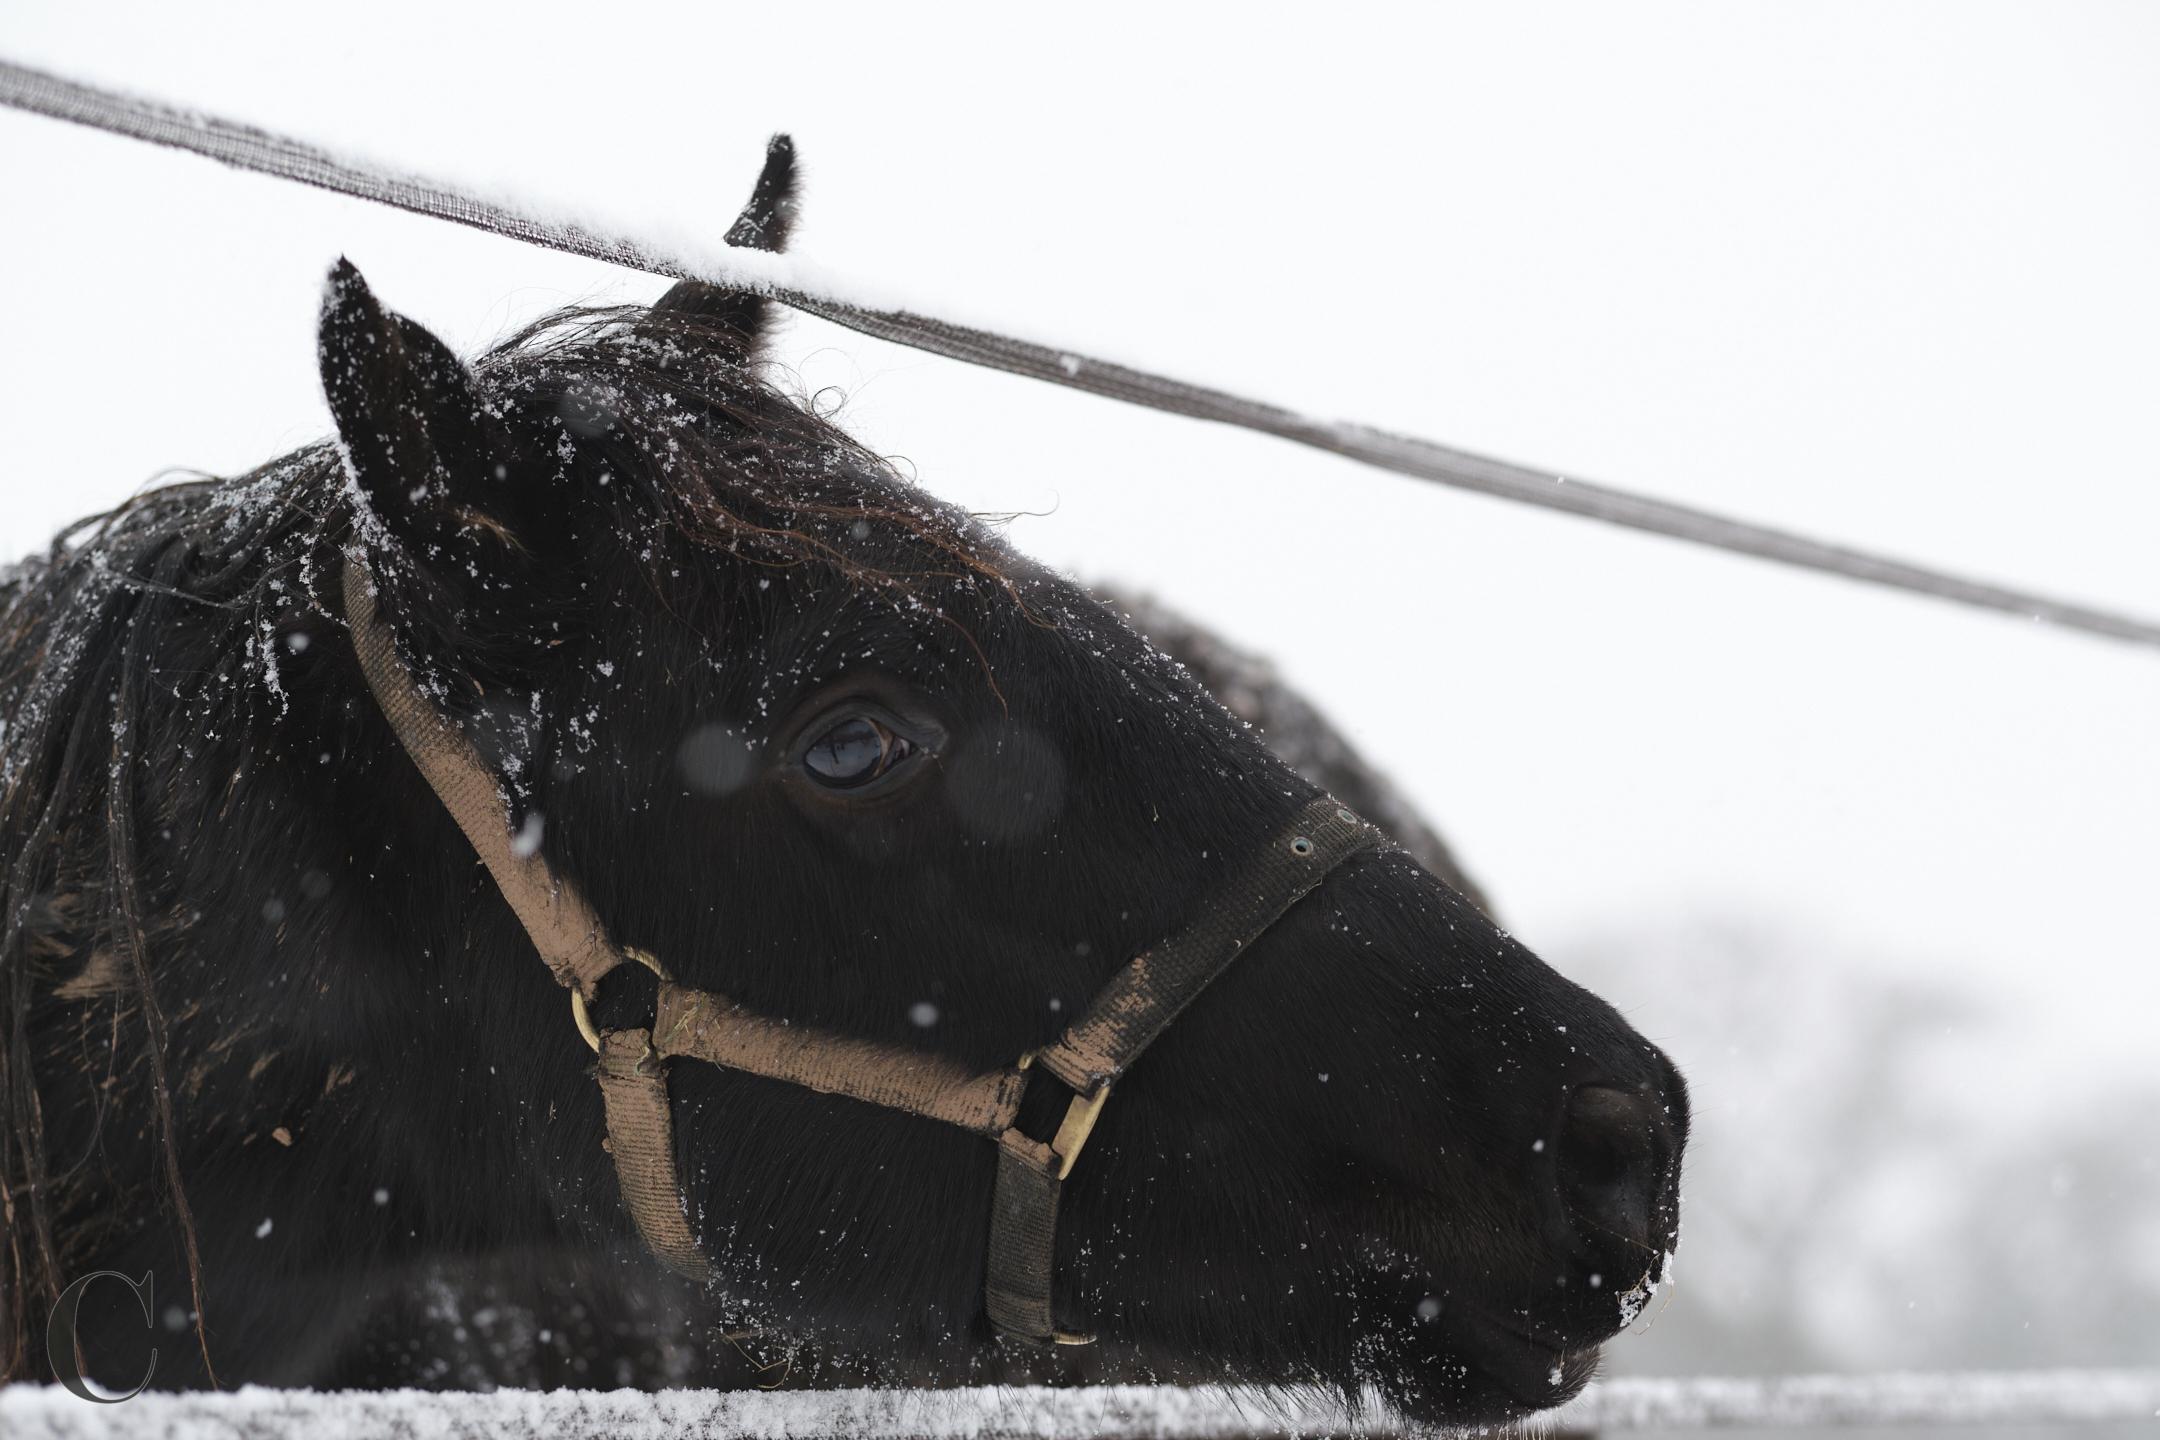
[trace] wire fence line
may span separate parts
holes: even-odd
[[[88,86],[0,59],[0,105],[202,155],[234,168],[269,175],[658,276],[701,279],[755,290],[850,329],[917,349],[1154,409],[1266,433],[1403,475],[1753,557],[2147,646],[2160,647],[2160,622],[1944,571],[1352,422],[1322,419],[1264,402],[1065,350],[873,303],[860,285],[816,281],[781,257],[747,251],[709,252],[661,245],[564,219],[549,218],[445,184],[397,173],[250,126]]]
[[[494,1393],[320,1392],[249,1388],[227,1393],[149,1393],[119,1404],[90,1404],[59,1388],[22,1385],[0,1390],[0,1428],[13,1440],[331,1440],[365,1436],[394,1440],[564,1440],[584,1436],[614,1440],[1222,1440],[1297,1440],[1325,1436],[1359,1436],[1379,1440],[1434,1440],[1441,1433],[1409,1426],[1376,1405],[1357,1413],[1321,1394],[1210,1387],[1097,1386],[1065,1389],[1005,1387],[939,1391],[854,1390],[774,1392],[499,1391]],[[2072,1370],[1955,1374],[1606,1381],[1564,1407],[1527,1421],[1530,1431],[1618,1433],[1713,1428],[1799,1428],[1970,1425],[2022,1426],[2147,1421],[2160,1414],[2160,1370]]]

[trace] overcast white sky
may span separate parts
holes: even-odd
[[[521,6],[488,18],[440,4],[87,7],[15,0],[0,12],[0,54],[370,153],[667,228],[724,229],[776,128],[796,134],[809,177],[798,251],[918,299],[1187,376],[1953,567],[2160,616],[2160,6],[1892,4],[1237,8],[989,6],[933,23],[896,6]],[[974,371],[797,318],[781,353],[848,391],[855,428],[942,494],[983,509],[1024,511],[1016,541],[1080,575],[1147,587],[1281,663],[1438,819],[1518,931],[1554,958],[1707,911],[1799,936],[1833,960],[1954,978],[2029,1016],[2033,1046],[1980,1086],[2031,1095],[2042,1068],[2159,1065],[2147,1030],[2160,1007],[2160,656],[1431,489],[1285,445]],[[468,350],[564,300],[653,297],[661,284],[46,122],[0,115],[0,550],[15,554],[173,465],[235,471],[326,432],[311,336],[322,271],[347,253],[387,299]],[[1657,993],[1613,993],[1655,1035]]]

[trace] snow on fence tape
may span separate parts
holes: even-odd
[[[1005,1387],[936,1391],[710,1392],[317,1392],[249,1388],[227,1393],[149,1393],[122,1403],[92,1405],[56,1387],[16,1386],[0,1390],[0,1431],[11,1440],[415,1440],[818,1440],[1283,1440],[1326,1435],[1401,1437],[1418,1433],[1376,1405],[1360,1417],[1317,1392],[1127,1386],[1058,1389]],[[1675,1429],[1975,1424],[2026,1425],[2160,1418],[2160,1371],[2068,1370],[2000,1373],[1613,1380],[1530,1423],[1535,1430],[1607,1432]]]
[[[411,175],[235,122],[81,84],[0,59],[0,105],[194,153],[222,163],[656,275],[746,288],[861,332],[945,356],[1168,412],[1256,430],[1416,478],[1760,558],[2160,648],[2160,622],[1962,577],[1888,557],[1348,421],[1331,420],[997,331],[920,313],[879,287],[827,273],[790,256],[710,244],[695,237],[631,232],[600,218]]]

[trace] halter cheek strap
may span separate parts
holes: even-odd
[[[560,883],[538,853],[517,854],[500,784],[466,736],[447,721],[423,695],[397,655],[391,631],[378,615],[372,578],[358,559],[348,559],[343,574],[343,600],[355,650],[373,695],[401,743],[472,845],[557,981],[590,1000],[598,981],[625,959],[575,888]]]
[[[1002,1332],[1034,1339],[1070,1340],[1051,1321],[1055,1234],[1060,1192],[1116,1082],[1187,1006],[1275,923],[1346,860],[1381,843],[1380,832],[1324,794],[1306,805],[1274,841],[1237,871],[1200,907],[1199,919],[1129,962],[1108,981],[1058,1041],[1021,1062],[1028,1076],[1048,1075],[1074,1093],[1061,1126],[1046,1144],[1009,1127],[999,1138],[999,1161],[993,1203],[986,1301],[990,1317]]]
[[[991,1209],[985,1292],[987,1313],[1001,1334],[1031,1342],[1086,1343],[1086,1338],[1058,1331],[1051,1316],[1060,1193],[1116,1083],[1180,1012],[1260,936],[1350,857],[1385,843],[1376,829],[1325,795],[1308,803],[1274,842],[1226,881],[1200,908],[1198,920],[1123,966],[1058,1041],[1004,1069],[976,1073],[947,1057],[761,1016],[716,993],[675,984],[655,957],[616,946],[576,888],[556,875],[538,854],[517,854],[501,787],[469,740],[424,697],[399,658],[364,564],[355,556],[344,565],[343,600],[354,646],[369,687],[399,740],[477,852],[556,980],[570,989],[577,1024],[595,1050],[610,1150],[624,1203],[649,1250],[674,1269],[703,1281],[713,1272],[692,1231],[676,1168],[666,1061],[680,1056],[951,1124],[997,1143],[998,1163]],[[600,979],[627,960],[642,962],[662,978],[652,1028],[595,1030],[586,1007]],[[1024,1094],[1040,1083],[1057,1083],[1072,1092],[1062,1123],[1048,1140],[1033,1139],[1016,1124]]]

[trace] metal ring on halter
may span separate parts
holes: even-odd
[[[573,1017],[579,1032],[594,1051],[598,1052],[601,1044],[599,1032],[592,1022],[585,996],[573,987],[570,994]],[[656,957],[649,952],[635,947],[624,947],[623,954],[625,958],[640,963],[664,983],[671,978]]]

